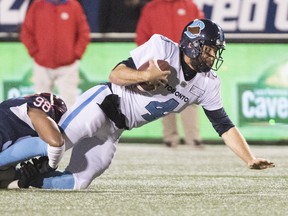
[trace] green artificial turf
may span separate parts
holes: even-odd
[[[175,149],[170,149],[158,144],[120,144],[114,159],[109,169],[101,176],[93,181],[89,189],[78,191],[52,191],[36,189],[10,190],[0,190],[0,209],[1,216],[8,215],[52,215],[71,216],[75,215],[124,216],[184,216],[197,215],[218,216],[232,215],[275,216],[279,215],[284,216],[288,214],[288,146],[251,146],[252,150],[257,157],[269,158],[277,164],[275,168],[264,170],[249,170],[244,163],[227,147],[223,145],[207,145],[201,150],[182,145]],[[69,154],[66,154],[59,168],[64,168],[69,159]]]

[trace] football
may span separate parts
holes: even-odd
[[[137,84],[137,87],[140,91],[145,92],[149,92],[154,91],[162,84],[154,84],[150,82],[144,82]],[[170,68],[170,66],[168,62],[164,60],[153,60],[155,65],[161,70],[163,71],[171,69]],[[149,66],[149,62],[150,61],[146,62],[139,67],[138,70],[141,71],[147,70],[147,69]]]

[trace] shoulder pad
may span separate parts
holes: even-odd
[[[173,42],[173,41],[166,37],[162,35],[161,34],[161,39],[165,41],[166,42]]]
[[[27,98],[27,106],[31,108],[36,108],[41,110],[46,113],[46,114],[52,118],[54,118],[53,109],[53,108],[50,102],[45,98],[39,95],[35,94],[36,95],[32,95],[28,97]]]

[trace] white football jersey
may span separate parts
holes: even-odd
[[[222,108],[222,104],[220,92],[220,78],[212,71],[205,73],[198,73],[194,78],[189,81],[185,81],[183,71],[180,62],[180,52],[178,44],[161,35],[155,34],[144,44],[131,51],[130,54],[137,68],[146,62],[153,59],[155,60],[159,59],[167,61],[172,67],[171,73],[168,78],[168,84],[161,86],[154,91],[148,92],[140,92],[135,85],[127,86],[121,86],[112,84],[113,93],[119,95],[120,99],[120,105],[122,113],[127,117],[127,126],[131,129],[135,127],[139,127],[145,124],[164,116],[171,112],[179,113],[186,107],[191,104],[199,104],[207,110],[214,110]]]
[[[126,126],[130,129],[141,126],[166,115],[171,112],[180,112],[186,107],[191,104],[198,104],[209,110],[214,110],[222,108],[220,93],[220,80],[212,71],[207,73],[198,73],[194,78],[189,81],[185,81],[183,72],[180,62],[180,58],[179,45],[162,36],[158,35],[154,35],[148,42],[130,52],[131,56],[137,68],[141,65],[149,60],[158,59],[166,60],[173,68],[171,73],[168,78],[168,84],[150,92],[142,92],[135,85],[127,86],[122,86],[111,84],[112,92],[120,97],[120,110],[126,117]],[[76,103],[62,116],[59,124],[64,131],[65,143],[66,150],[74,146],[69,164],[66,169],[67,172],[73,173],[73,177],[75,181],[74,189],[86,188],[94,178],[102,174],[109,166],[116,150],[116,146],[124,129],[118,128],[108,117],[99,105],[112,93],[108,85],[103,84],[93,87],[79,96]]]

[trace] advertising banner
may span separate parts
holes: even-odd
[[[287,133],[288,127],[288,59],[287,52],[288,44],[228,44],[227,49],[224,53],[225,61],[223,67],[217,74],[221,77],[222,83],[222,92],[224,105],[231,118],[241,130],[245,136],[251,139],[262,140],[288,140],[288,135]]]
[[[19,27],[23,21],[25,17],[26,13],[26,11],[30,3],[30,0],[0,0],[0,32],[17,32],[19,31]]]
[[[235,125],[237,125],[245,137],[249,140],[279,141],[288,140],[288,55],[287,57],[288,44],[234,44],[228,43],[223,55],[225,61],[217,75],[221,78],[221,91],[224,108]],[[33,84],[31,81],[33,63],[24,46],[20,42],[0,43],[0,99],[1,101],[7,98],[28,94],[33,92]],[[110,43],[90,43],[80,64],[81,76],[81,82],[79,86],[79,94],[95,84],[107,81],[111,69],[119,62],[129,57],[129,51],[136,47],[134,43],[121,43],[114,42]],[[123,137],[132,138],[156,138],[161,139],[162,135],[162,124],[160,119],[145,126],[125,132]],[[201,108],[199,108],[200,128],[201,136],[206,140],[220,140],[219,136],[214,130]],[[183,134],[182,128],[180,133]]]
[[[275,33],[279,34],[284,33],[288,34],[288,0],[194,0],[204,11],[207,18],[214,20],[223,28],[226,33],[264,33],[268,34]]]
[[[251,39],[258,38],[288,39],[288,0],[194,0],[197,5],[204,11],[206,17],[216,21],[224,30],[227,34],[227,38]],[[0,0],[0,32],[15,32],[19,31],[19,27],[24,19],[26,11],[31,0]],[[86,1],[81,1],[89,23],[90,27],[92,33],[97,33],[99,29],[98,26],[98,18],[99,0],[84,0]]]

